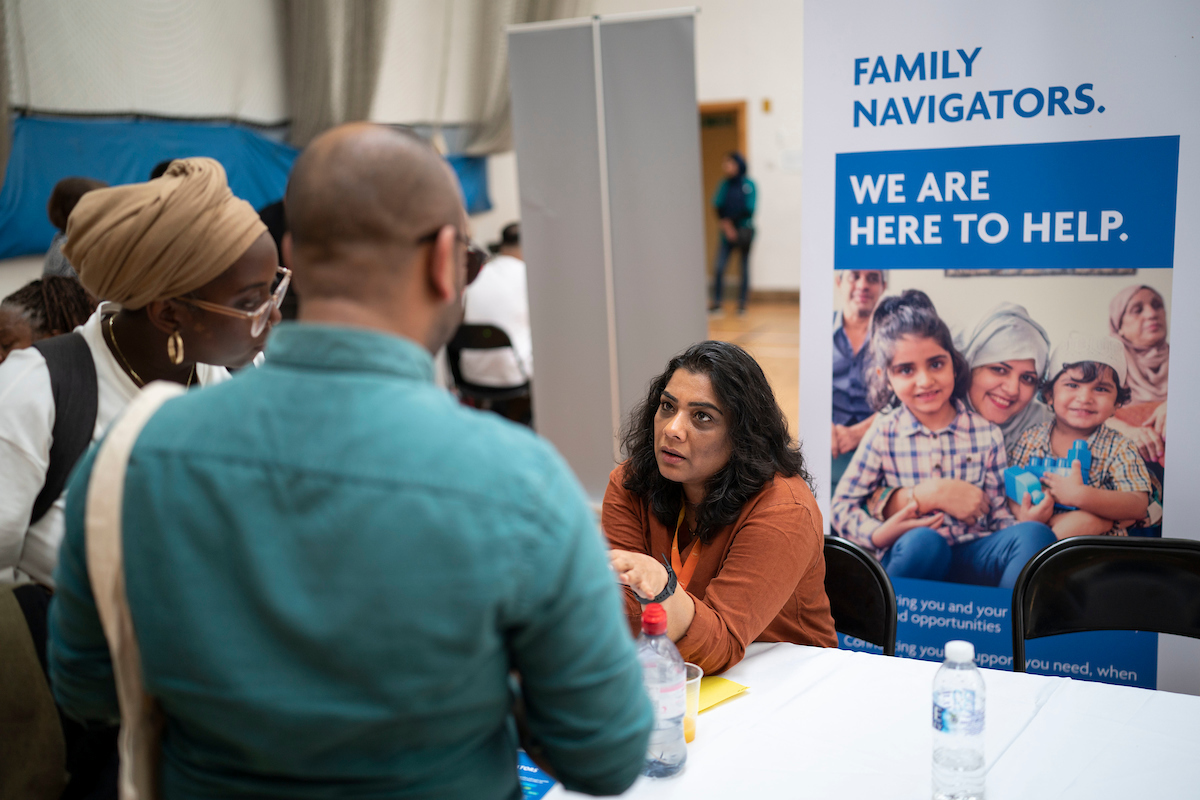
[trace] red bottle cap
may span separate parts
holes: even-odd
[[[642,631],[647,635],[661,635],[665,633],[667,629],[667,615],[665,610],[661,604],[655,603],[650,603],[643,608],[642,619]]]

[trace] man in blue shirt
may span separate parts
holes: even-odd
[[[431,148],[405,133],[358,123],[319,136],[296,162],[285,199],[292,232],[283,249],[302,291],[299,323],[282,323],[270,339],[265,366],[241,373],[224,385],[169,401],[148,423],[134,448],[127,473],[123,520],[126,593],[141,651],[144,684],[166,715],[160,782],[165,798],[327,797],[400,798],[519,798],[513,692],[521,693],[530,735],[566,787],[597,794],[618,794],[633,782],[644,760],[652,715],[594,515],[576,481],[554,449],[524,428],[459,405],[433,383],[432,354],[450,338],[462,317],[462,294],[475,261],[465,238],[466,218],[451,172]],[[118,714],[110,659],[88,580],[83,512],[94,453],[82,461],[69,490],[67,529],[51,616],[50,662],[56,698],[67,713],[82,720],[113,720]]]
[[[852,458],[859,443],[874,419],[874,411],[868,401],[863,370],[868,350],[866,346],[872,314],[887,285],[887,272],[878,270],[846,270],[835,273],[835,290],[840,307],[833,315],[832,424],[832,454],[831,489],[835,489]]]

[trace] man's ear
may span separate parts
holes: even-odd
[[[427,266],[430,286],[439,301],[444,303],[456,301],[458,291],[457,273],[458,265],[456,248],[457,236],[453,225],[444,225],[439,231],[430,250]]]

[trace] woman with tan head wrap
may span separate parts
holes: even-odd
[[[1164,300],[1159,291],[1144,285],[1133,285],[1119,292],[1110,303],[1110,334],[1124,345],[1128,370],[1128,381],[1131,392],[1130,404],[1120,410],[1106,423],[1132,441],[1145,461],[1162,466],[1165,455],[1165,433],[1167,389],[1170,345],[1167,341],[1168,330]]]
[[[65,495],[55,476],[68,473],[88,441],[94,441],[146,383],[160,379],[197,387],[228,379],[228,367],[244,367],[261,352],[287,284],[274,244],[254,208],[230,192],[222,166],[210,158],[177,159],[162,178],[150,182],[93,190],[82,197],[68,218],[65,254],[78,271],[81,284],[104,303],[71,337],[57,337],[13,354],[0,365],[0,584],[33,581],[53,588],[53,573],[62,536]],[[78,453],[50,449],[72,438],[81,441]],[[58,364],[69,364],[68,381],[59,378]],[[94,380],[96,392],[79,389]],[[57,341],[59,349],[36,349]]]

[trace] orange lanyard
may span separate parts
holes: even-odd
[[[678,534],[685,516],[685,508],[681,507],[676,529],[672,539],[672,568],[676,574],[678,583],[686,590],[699,561],[702,544],[701,540],[695,539],[685,563],[681,561],[680,552],[678,546]]]

